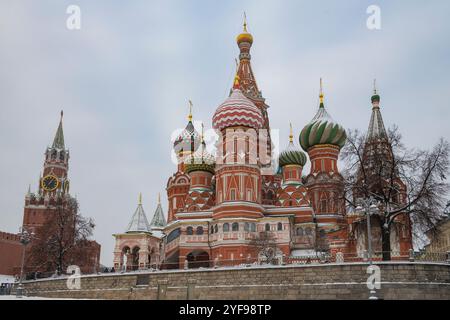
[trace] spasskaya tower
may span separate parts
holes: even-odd
[[[45,150],[45,157],[42,174],[40,174],[38,184],[38,189],[36,193],[31,193],[30,187],[25,197],[25,203],[23,221],[23,227],[27,230],[36,232],[36,228],[41,227],[50,214],[56,209],[56,204],[69,197],[69,181],[68,177],[69,161],[69,152],[65,147],[63,129],[63,113],[61,110],[61,117],[52,145]]]

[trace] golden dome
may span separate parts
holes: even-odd
[[[251,44],[253,43],[253,37],[247,30],[247,26],[245,14],[244,13],[244,17],[243,32],[242,33],[238,35],[236,40],[238,45],[243,42],[247,42]]]
[[[247,42],[251,44],[253,43],[253,37],[250,33],[246,32],[244,32],[238,35],[236,40],[238,45],[243,42]]]

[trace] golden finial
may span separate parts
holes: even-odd
[[[193,115],[192,117],[192,112],[193,104],[191,100],[189,100],[189,111],[188,120],[191,121],[192,121]]]
[[[234,80],[233,88],[235,89],[239,89],[240,87],[240,78],[238,74],[236,73]]]
[[[203,145],[204,142],[204,125],[202,121],[201,128],[201,141]]]
[[[378,94],[377,93],[376,83],[376,79],[374,79],[373,84],[374,95]]]
[[[138,204],[141,205],[142,205],[142,193],[139,193]]]
[[[289,140],[292,144],[293,142],[293,132],[292,123],[290,123],[290,131]]]
[[[320,100],[320,104],[323,104],[324,96],[323,91],[323,87],[322,78],[320,78],[320,96],[319,94]]]
[[[246,32],[248,32],[247,29],[247,20],[245,10],[244,12],[244,17],[243,28],[244,32],[248,33]]]

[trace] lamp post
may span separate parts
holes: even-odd
[[[375,213],[378,209],[377,205],[377,201],[372,197],[371,197],[367,199],[363,199],[361,202],[362,207],[360,206],[357,207],[357,210],[362,210],[363,208],[367,217],[366,219],[367,223],[367,239],[368,243],[367,248],[368,252],[369,268],[371,267],[373,262],[372,259],[372,246],[371,221],[371,215]],[[376,290],[372,289],[369,288],[369,300],[376,300],[378,299],[376,295]]]
[[[23,248],[22,254],[21,269],[18,288],[17,287],[16,294],[17,298],[21,298],[23,295],[23,291],[24,291],[22,283],[23,279],[24,266],[25,262],[25,258],[26,246],[31,242],[32,238],[34,235],[34,233],[29,233],[26,229],[22,228],[20,234],[20,243],[22,244]]]
[[[359,206],[355,209],[360,210],[364,210],[365,213],[367,217],[366,219],[367,231],[367,240],[368,244],[367,247],[369,264],[372,265],[372,253],[373,255],[372,246],[371,221],[370,216],[376,212],[378,208],[377,206],[377,202],[373,197],[369,197],[371,198],[361,200],[361,205],[363,206]]]

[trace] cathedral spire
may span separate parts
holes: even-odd
[[[158,193],[158,202],[157,207],[155,211],[154,215],[151,221],[150,226],[153,229],[159,229],[165,227],[167,223],[166,224],[166,219],[165,219],[162,207],[160,200],[160,196]]]
[[[380,106],[379,105],[380,101],[380,97],[377,91],[376,84],[376,80],[374,80],[374,89],[373,94],[371,98],[372,106],[372,113],[369,125],[367,136],[367,140],[378,139],[384,139],[388,137],[386,131],[380,110]]]
[[[252,67],[250,63],[251,58],[250,51],[253,41],[253,36],[248,32],[248,28],[247,19],[245,13],[244,14],[243,30],[237,37],[237,43],[240,50],[239,59],[239,64],[237,68],[237,74],[240,79],[240,84],[241,90],[248,98],[258,100],[265,101],[262,97],[261,93],[258,88],[255,77],[253,73]]]
[[[62,122],[63,118],[63,112],[61,109],[61,116],[58,128],[55,136],[53,141],[52,148],[57,149],[63,150],[65,149],[64,138]]]
[[[137,209],[133,215],[131,220],[127,227],[126,231],[127,233],[134,232],[150,232],[150,227],[145,213],[142,204],[142,195],[140,192],[139,196]]]

